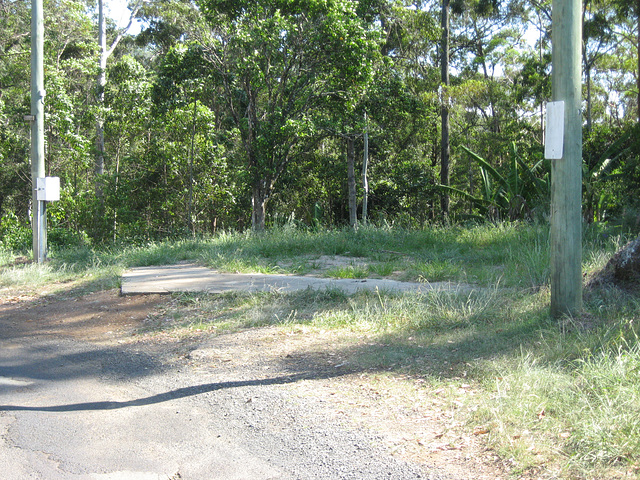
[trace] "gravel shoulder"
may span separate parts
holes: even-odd
[[[114,290],[83,295],[23,297],[4,296],[0,308],[0,338],[3,346],[0,362],[0,459],[1,470],[21,472],[12,478],[75,479],[157,478],[168,479],[244,478],[313,479],[499,479],[505,475],[495,456],[483,448],[480,440],[457,426],[454,413],[435,395],[429,396],[417,386],[414,397],[393,388],[394,383],[413,381],[393,374],[385,377],[349,368],[348,349],[360,340],[339,338],[333,333],[265,327],[219,335],[205,333],[183,337],[160,333],[141,333],[146,321],[171,300],[169,296],[149,295],[122,297]]]

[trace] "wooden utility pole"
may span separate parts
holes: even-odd
[[[44,55],[44,33],[43,0],[32,0],[31,13],[31,114],[29,119],[31,123],[31,163],[32,185],[32,215],[33,249],[34,261],[41,263],[46,259],[46,203],[38,198],[38,178],[45,177],[44,126],[44,100],[45,96],[43,59]]]
[[[582,185],[582,121],[581,106],[582,74],[581,70],[582,16],[582,0],[553,0],[552,9],[552,40],[553,44],[552,59],[552,89],[553,100],[564,102],[564,133],[562,159],[552,160],[550,252],[551,250],[551,315],[555,317],[578,314],[582,308],[582,245],[581,189]]]

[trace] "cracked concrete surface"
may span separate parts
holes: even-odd
[[[121,290],[123,295],[186,292],[222,293],[228,291],[238,291],[251,292],[270,291],[289,292],[308,289],[318,290],[325,289],[338,289],[350,294],[363,290],[375,290],[404,292],[408,291],[423,292],[435,289],[460,289],[459,285],[446,282],[432,283],[404,282],[387,279],[339,279],[308,276],[222,273],[194,264],[176,264],[178,265],[141,267],[133,268],[123,274]]]

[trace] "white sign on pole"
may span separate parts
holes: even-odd
[[[58,201],[60,198],[60,181],[59,177],[38,177],[37,180],[37,200],[50,202],[53,201]]]
[[[564,132],[564,101],[557,101],[546,103],[546,118],[545,141],[545,159],[561,159],[563,156]]]

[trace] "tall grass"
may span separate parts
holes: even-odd
[[[640,456],[640,346],[634,333],[634,338],[612,350],[610,345],[602,345],[595,351],[589,347],[594,338],[572,339],[584,346],[583,355],[568,362],[546,360],[543,352],[524,350],[519,355],[493,363],[494,374],[486,379],[487,398],[474,413],[474,420],[490,429],[492,443],[502,454],[512,456],[516,451],[520,469],[547,467],[554,469],[556,474],[568,478],[615,478],[637,475]],[[615,326],[612,331],[619,333],[621,326]],[[599,332],[606,337],[607,333]]]
[[[441,281],[461,281],[487,286],[500,281],[503,286],[538,286],[548,281],[548,227],[514,223],[492,226],[427,228],[419,230],[410,230],[398,228],[378,228],[365,226],[358,229],[342,229],[314,232],[291,228],[276,229],[258,235],[248,234],[223,234],[199,244],[203,247],[191,252],[192,257],[213,268],[231,271],[257,271],[291,273],[305,272],[313,268],[314,261],[321,255],[336,255],[365,259],[371,263],[370,271],[389,272],[402,270],[404,280]],[[364,274],[354,267],[354,272],[336,271],[336,276],[356,276]]]

